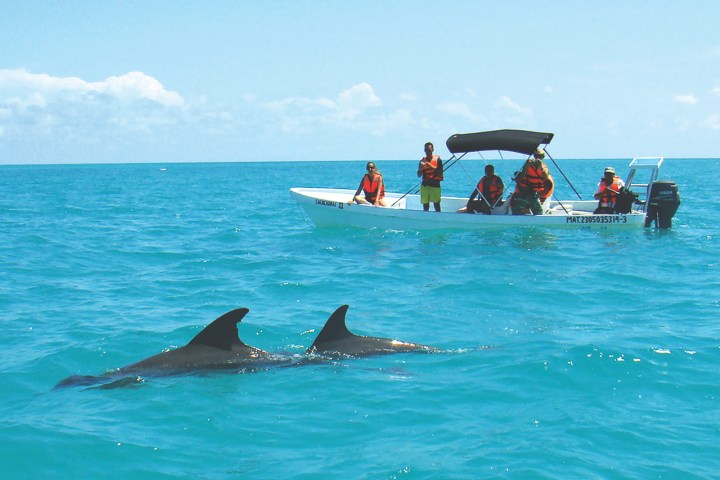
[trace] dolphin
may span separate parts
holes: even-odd
[[[346,315],[349,305],[342,305],[331,315],[311,346],[305,353],[324,356],[337,357],[359,357],[392,353],[415,352],[439,352],[437,348],[424,345],[405,342],[387,338],[356,335],[349,331],[346,325]]]
[[[115,386],[127,386],[134,377],[139,382],[141,376],[164,376],[184,374],[199,371],[226,370],[251,371],[274,365],[288,365],[294,363],[290,357],[273,354],[246,344],[239,339],[237,325],[249,311],[247,308],[239,308],[226,313],[215,320],[201,331],[185,346],[172,350],[166,351],[100,376],[89,376],[73,375],[58,383],[55,387],[74,386],[85,386],[103,383],[111,388]]]

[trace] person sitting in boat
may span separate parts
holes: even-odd
[[[489,164],[485,168],[485,176],[482,177],[473,191],[468,200],[466,207],[461,208],[458,212],[490,214],[493,207],[503,204],[501,198],[504,191],[504,185],[502,180],[499,176],[495,175],[494,166]]]
[[[597,209],[592,213],[597,214],[610,214],[614,213],[618,196],[621,190],[625,185],[622,179],[616,175],[615,169],[612,167],[607,167],[604,171],[604,175],[598,184],[597,191],[593,197],[599,201]]]
[[[382,175],[373,162],[368,162],[366,166],[367,172],[361,180],[357,190],[354,195],[351,203],[355,202],[359,204],[370,204],[376,206],[387,206],[386,202],[384,198],[385,194],[385,189]],[[360,191],[364,191],[364,197],[360,196]]]
[[[543,161],[545,154],[544,150],[538,148],[533,156],[527,159],[520,172],[515,175],[516,188],[512,196],[511,205],[512,213],[516,215],[521,214],[530,214],[539,215],[543,213],[543,204],[551,197],[554,190],[554,181]]]
[[[440,183],[443,179],[443,163],[439,156],[434,155],[434,146],[431,142],[427,142],[424,146],[425,156],[420,161],[417,172],[417,177],[422,177],[422,181],[420,191],[421,201],[424,211],[429,211],[429,205],[431,201],[434,205],[434,211],[441,212],[441,188]]]

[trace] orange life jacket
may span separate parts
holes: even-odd
[[[617,192],[621,189],[620,181],[620,177],[614,175],[613,181],[609,189],[603,177],[600,182],[598,192],[602,194],[599,200],[599,207],[614,207],[616,203],[617,199]]]
[[[438,169],[438,164],[440,160],[439,156],[433,155],[431,160],[429,160],[431,167],[423,167],[423,172],[422,177],[423,181],[426,180],[432,180],[441,181],[444,179],[443,176],[442,168]],[[422,161],[427,161],[427,157],[423,157]]]
[[[521,189],[526,191],[531,190],[537,192],[541,203],[550,195],[554,189],[554,183],[545,166],[540,162],[534,162],[528,161],[524,167],[517,184],[516,192]]]
[[[490,176],[492,177],[484,176],[478,183],[476,188],[488,202],[492,207],[502,195],[504,190],[504,186],[500,177],[496,175]]]
[[[545,193],[540,195],[540,201],[543,202],[554,193],[554,181],[551,175],[548,174],[548,178],[546,181],[546,189]]]
[[[365,174],[363,178],[363,189],[365,194],[366,200],[373,203],[378,195],[378,187],[379,189],[379,197],[380,199],[384,198],[385,192],[384,183],[381,184],[382,176],[379,174],[373,174],[372,179],[371,179],[369,174]]]

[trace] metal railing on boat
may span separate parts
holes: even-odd
[[[644,210],[647,200],[650,196],[650,192],[652,185],[657,179],[659,169],[664,160],[664,157],[636,157],[629,163],[629,173],[625,182],[626,188],[633,190],[634,187],[645,192],[644,198],[639,199],[640,204],[643,205],[642,209]],[[645,182],[634,182],[636,173],[640,170],[649,170],[649,179]]]

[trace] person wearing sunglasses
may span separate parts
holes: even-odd
[[[367,173],[363,177],[350,203],[367,204],[378,206],[386,207],[387,205],[384,198],[385,194],[385,188],[382,175],[373,162],[368,162],[366,166]],[[364,196],[360,195],[361,191],[364,192]]]

